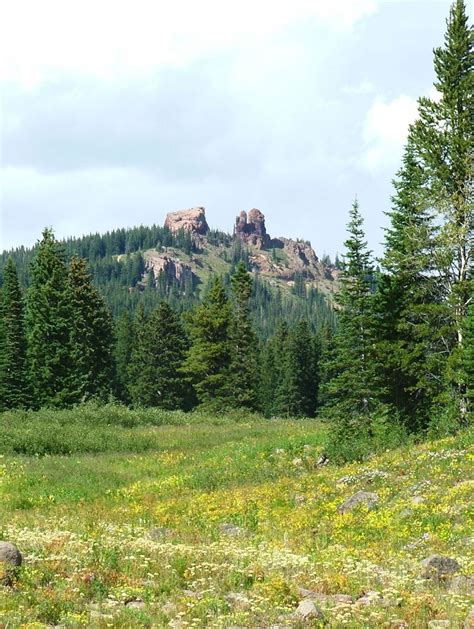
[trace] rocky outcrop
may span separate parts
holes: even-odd
[[[372,492],[359,491],[344,501],[338,508],[338,512],[342,514],[347,513],[351,511],[357,506],[362,504],[366,506],[370,510],[376,507],[378,503],[379,499],[377,494]]]
[[[187,231],[201,235],[206,235],[209,231],[209,227],[206,220],[204,207],[198,207],[194,208],[168,213],[165,222],[164,226],[169,229],[173,234],[181,230]]]
[[[193,282],[196,278],[191,266],[182,262],[176,257],[166,254],[160,254],[154,251],[150,251],[145,254],[145,267],[147,273],[152,273],[156,283],[161,273],[168,280],[176,280],[184,286],[186,280]]]
[[[236,238],[239,239],[246,244],[261,249],[269,248],[271,240],[266,231],[265,222],[265,218],[263,214],[260,210],[253,208],[248,214],[244,211],[242,211],[236,220],[234,232]]]
[[[0,541],[0,585],[10,586],[11,585],[19,567],[22,565],[22,555],[18,548],[12,543]]]

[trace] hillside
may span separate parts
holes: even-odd
[[[306,626],[395,628],[462,627],[473,603],[473,430],[442,441],[407,447],[338,469],[319,459],[326,428],[315,421],[263,421],[256,418],[218,418],[201,415],[88,407],[71,412],[7,413],[1,417],[3,462],[0,468],[0,490],[2,509],[1,538],[16,543],[26,559],[14,590],[0,589],[0,623],[6,626],[137,627],[295,627]],[[428,573],[423,561],[433,555],[446,556],[445,574]],[[349,509],[346,500],[360,491],[370,492],[370,502]],[[52,453],[44,458],[33,452]]]
[[[168,214],[162,226],[140,227],[114,230],[106,233],[66,239],[64,244],[68,257],[79,256],[87,260],[95,282],[107,300],[115,316],[127,309],[132,311],[139,301],[143,301],[147,310],[151,310],[163,299],[179,310],[188,310],[203,296],[211,276],[221,275],[227,284],[238,261],[244,260],[254,276],[253,315],[261,335],[265,337],[272,333],[281,317],[290,323],[302,319],[308,320],[314,329],[327,324],[334,325],[332,298],[338,287],[338,271],[335,266],[320,260],[308,242],[283,238],[272,238],[267,234],[264,215],[257,209],[238,215],[232,235],[209,228],[203,207]],[[2,283],[2,271],[9,256],[13,256],[21,283],[27,288],[29,281],[29,266],[36,252],[35,247],[31,249],[21,248],[0,254],[0,287]]]

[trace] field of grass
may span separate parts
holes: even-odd
[[[426,627],[432,619],[449,620],[451,627],[461,627],[473,603],[468,591],[455,591],[446,584],[423,578],[420,561],[435,553],[456,558],[464,576],[474,575],[474,431],[468,431],[456,437],[385,453],[358,465],[342,467],[318,465],[326,428],[314,421],[263,420],[235,415],[231,418],[88,407],[79,411],[4,414],[0,419],[0,539],[16,543],[26,558],[13,588],[0,587],[0,627],[272,627],[303,627],[293,613],[309,589],[324,619],[308,621],[304,626],[354,627]],[[341,502],[361,489],[378,494],[378,507],[370,511],[364,505],[345,515],[337,512]],[[349,595],[351,599],[336,599],[335,594]]]

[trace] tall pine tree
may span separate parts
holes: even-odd
[[[28,345],[28,358],[35,406],[65,406],[75,401],[76,397],[75,392],[72,349],[70,333],[73,324],[67,280],[68,274],[63,247],[56,240],[51,229],[45,229],[38,247],[37,254],[30,268],[30,285],[27,295],[26,322]]]
[[[474,29],[469,24],[464,0],[456,0],[452,5],[447,23],[444,45],[434,50],[434,64],[436,76],[435,87],[439,95],[438,99],[423,98],[419,99],[419,119],[413,127],[414,147],[426,173],[426,190],[432,207],[436,209],[441,227],[438,243],[437,260],[440,284],[447,288],[452,321],[451,334],[446,336],[446,342],[451,348],[451,357],[448,371],[448,383],[456,393],[461,419],[465,418],[467,408],[465,388],[459,376],[458,359],[462,353],[463,343],[464,319],[471,292],[469,275],[472,263],[472,255],[474,192],[473,181],[474,137]]]
[[[23,299],[13,260],[10,257],[4,270],[3,288],[0,303],[0,410],[16,408],[25,408],[31,403],[29,376],[27,366],[27,348],[25,331]]]
[[[72,258],[69,270],[67,288],[70,312],[72,318],[71,331],[71,349],[73,360],[73,375],[76,401],[80,402],[92,399],[106,401],[112,392],[115,378],[113,324],[111,315],[103,299],[91,282],[91,277],[87,270],[85,260],[77,258]]]
[[[231,279],[233,303],[229,337],[230,347],[230,358],[229,401],[234,406],[256,409],[257,403],[258,375],[256,351],[257,351],[257,339],[250,316],[249,304],[252,293],[252,279],[246,268],[244,262],[240,262],[237,266],[234,274]]]
[[[189,332],[191,343],[183,368],[183,372],[194,387],[199,404],[218,408],[223,408],[229,405],[229,373],[230,353],[229,330],[231,318],[231,306],[220,278],[215,278],[212,283],[207,295],[203,301],[195,310],[189,318]]]

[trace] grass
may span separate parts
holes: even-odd
[[[465,575],[474,574],[473,538],[473,430],[452,438],[388,452],[357,465],[317,467],[327,428],[314,421],[263,420],[246,416],[219,417],[88,407],[74,411],[6,414],[1,419],[3,455],[0,459],[0,538],[17,543],[26,560],[14,588],[0,589],[0,626],[151,627],[299,626],[292,616],[304,588],[324,594],[347,593],[356,601],[369,590],[379,593],[370,606],[358,603],[339,605],[330,599],[320,604],[328,627],[426,627],[430,619],[449,619],[452,627],[461,627],[471,605],[469,596],[421,577],[420,560],[433,553],[456,557]],[[362,507],[347,515],[337,513],[341,501],[361,489],[378,493],[380,506],[371,512]],[[55,444],[64,443],[66,455],[55,453]],[[30,438],[19,438],[22,424]]]

